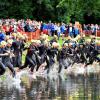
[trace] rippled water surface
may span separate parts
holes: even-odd
[[[21,83],[14,83],[13,85],[13,81],[10,79],[6,80],[6,82],[1,82],[0,83],[0,100],[100,100],[100,77],[96,75],[91,75],[87,77],[88,76],[76,76],[78,77],[70,76],[62,76],[58,75],[53,77],[49,76],[41,77],[37,77],[34,79],[31,77],[25,75],[20,79],[22,80]],[[3,80],[5,81],[5,79]]]

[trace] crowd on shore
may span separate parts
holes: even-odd
[[[60,73],[62,68],[63,68],[67,69],[69,66],[73,66],[73,64],[77,63],[81,63],[86,67],[94,62],[100,63],[100,59],[98,56],[100,53],[100,49],[99,44],[100,46],[100,41],[98,40],[97,42],[94,32],[96,31],[94,31],[92,36],[90,38],[92,39],[85,39],[85,35],[83,34],[81,34],[82,28],[81,28],[76,25],[73,28],[73,26],[70,22],[70,24],[68,27],[68,32],[69,36],[63,41],[63,45],[60,46],[58,42],[60,35],[58,35],[58,32],[62,31],[59,34],[65,34],[67,28],[65,23],[60,24],[54,24],[50,22],[48,24],[44,24],[41,22],[26,20],[27,21],[21,20],[17,21],[13,19],[8,19],[6,20],[1,20],[0,23],[0,75],[4,74],[6,70],[6,67],[8,67],[12,73],[12,76],[15,77],[16,75],[15,67],[18,67],[18,71],[22,70],[24,68],[28,67],[31,73],[34,73],[34,68],[37,72],[41,66],[42,67],[49,73],[50,70],[52,65],[57,62],[58,62],[58,73]],[[27,43],[29,43],[28,38],[26,35],[22,35],[21,32],[22,31],[27,31],[31,32],[32,31],[36,31],[36,29],[40,29],[41,31],[42,32],[39,40],[32,40],[30,44],[28,46]],[[23,65],[22,63],[22,57],[23,53],[26,49],[27,50],[27,54],[25,56],[25,61]],[[93,30],[99,30],[100,28],[100,26],[98,25],[94,25],[95,29]],[[50,41],[48,36],[53,36],[51,40]],[[46,30],[48,30],[49,34],[46,34]],[[86,27],[90,27],[88,26],[84,27],[85,29],[83,30],[86,30]],[[46,29],[47,25],[49,28]],[[94,26],[92,25],[91,25],[92,27]],[[59,26],[59,28],[56,27]]]
[[[37,30],[38,29],[39,29],[45,34],[47,34],[51,36],[57,35],[58,37],[62,34],[66,34],[65,35],[67,34],[72,37],[74,36],[75,37],[76,35],[86,31],[91,31],[92,36],[93,35],[96,35],[96,31],[99,30],[100,30],[100,25],[96,24],[86,24],[88,25],[84,24],[82,25],[76,22],[75,24],[70,23],[68,24],[61,22],[63,23],[53,23],[50,21],[47,23],[40,21],[33,20],[29,19],[25,20],[21,19],[23,20],[9,19],[1,19],[0,22],[0,31],[2,28],[2,32],[5,33],[7,34],[5,35],[9,35],[14,32],[33,32]]]

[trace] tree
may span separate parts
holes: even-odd
[[[64,22],[69,23],[70,21],[74,23],[76,21],[80,21],[82,23],[100,23],[100,0],[15,0],[0,0],[0,18],[15,18],[19,19],[23,18],[24,19],[29,18],[38,20],[47,21],[52,20],[50,21],[57,22]]]
[[[89,19],[88,18],[91,18],[90,22],[89,23],[93,22],[94,23],[98,23],[98,21],[100,18],[100,0],[95,0],[97,1],[93,0],[61,0],[57,6],[58,7],[65,9],[65,11],[64,15],[68,16],[69,18],[73,20],[74,17],[74,21],[77,20],[83,23],[86,22],[84,23],[88,22]],[[87,18],[84,17],[89,17]]]

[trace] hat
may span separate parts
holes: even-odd
[[[29,37],[25,34],[22,35],[26,38],[27,38]]]
[[[81,38],[81,36],[79,34],[76,38],[77,40]]]
[[[13,42],[12,38],[11,40],[10,38],[7,42],[8,44],[12,44]]]
[[[36,40],[36,43],[41,44],[41,41],[40,40]]]
[[[48,39],[48,35],[45,35],[45,38]]]
[[[19,34],[19,38],[22,39],[26,39],[26,36],[21,34]]]
[[[17,32],[16,35],[18,38],[21,38],[22,36],[23,35],[19,32]]]
[[[69,46],[72,46],[74,44],[71,42],[70,41]]]
[[[83,37],[85,37],[85,34],[83,34]]]
[[[36,40],[31,40],[32,43],[36,43]]]
[[[6,46],[7,45],[6,41],[2,41],[1,44],[1,46]]]
[[[91,39],[87,39],[86,42],[90,43],[91,41]]]
[[[53,41],[52,46],[54,46],[58,43],[54,42]]]
[[[55,36],[53,37],[57,39],[57,35],[53,35]]]
[[[16,37],[16,33],[12,33],[12,36]]]
[[[55,42],[53,42],[52,45],[54,47],[59,47],[59,43]]]
[[[71,40],[72,39],[69,35],[67,38],[67,39]]]
[[[77,38],[73,38],[72,41],[77,41]]]
[[[48,42],[49,42],[49,39],[44,40]]]
[[[69,43],[64,43],[64,47],[65,45],[67,48],[68,44]]]
[[[7,35],[6,37],[6,41],[7,40],[11,37]]]
[[[46,34],[42,34],[40,38],[44,40],[47,38]]]
[[[44,45],[48,45],[50,44],[46,41],[45,40]]]

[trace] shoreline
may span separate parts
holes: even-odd
[[[100,67],[99,63],[94,62],[93,65],[88,65],[90,66],[85,67],[81,64],[75,64],[71,67],[69,67],[66,69],[63,68],[61,72],[62,73],[58,73],[57,69],[58,71],[58,67],[57,64],[53,66],[50,70],[50,73],[47,74],[45,70],[41,69],[43,70],[40,69],[38,72],[34,71],[33,75],[38,76],[51,76],[55,75],[53,76],[58,75],[64,76],[62,75],[66,76],[64,75],[68,76],[66,75],[72,75],[76,76],[81,75],[85,75],[85,73],[88,77],[90,74],[100,74]],[[25,74],[30,75],[29,70],[26,68],[22,70],[19,72],[17,72],[17,68],[13,68],[16,70],[16,76],[18,73],[22,73],[22,75]],[[11,73],[7,67],[6,73],[5,71],[4,75],[2,75],[1,74],[0,79],[3,77],[7,78],[5,77],[7,76],[11,76]]]

